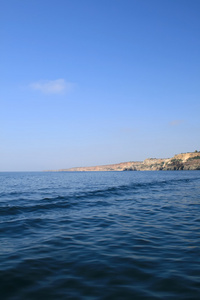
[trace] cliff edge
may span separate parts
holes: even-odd
[[[116,164],[98,166],[88,167],[79,167],[67,169],[61,169],[57,171],[145,171],[168,170],[200,170],[200,152],[196,151],[194,152],[184,153],[173,156],[175,157],[169,158],[158,159],[156,158],[150,158],[146,159],[143,161],[133,161]]]

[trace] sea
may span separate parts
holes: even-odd
[[[0,299],[19,300],[28,299],[46,300],[57,299],[106,299],[110,300],[143,299],[200,299],[200,171],[129,171],[123,172],[9,172],[0,173]]]

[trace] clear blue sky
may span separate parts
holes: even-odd
[[[22,0],[1,1],[0,18],[0,86],[0,171],[30,171],[114,163],[135,160],[142,160],[148,157],[170,157],[177,153],[200,150],[200,0],[194,0],[50,0],[36,0],[32,1]]]

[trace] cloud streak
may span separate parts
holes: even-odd
[[[31,84],[30,83],[30,88],[34,90],[39,91],[44,94],[63,94],[64,92],[68,92],[71,88],[72,84],[68,82],[67,82],[63,79],[57,79],[55,80],[46,80],[35,82]]]
[[[170,122],[169,125],[172,126],[178,126],[182,124],[183,122],[184,124],[184,120],[174,120]]]

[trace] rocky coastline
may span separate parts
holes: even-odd
[[[161,170],[165,171],[170,170],[200,170],[200,152],[196,151],[194,152],[184,153],[176,155],[171,158],[149,158],[142,161],[132,161],[115,164],[97,166],[87,167],[79,167],[67,169],[61,169],[56,171],[156,171]]]

